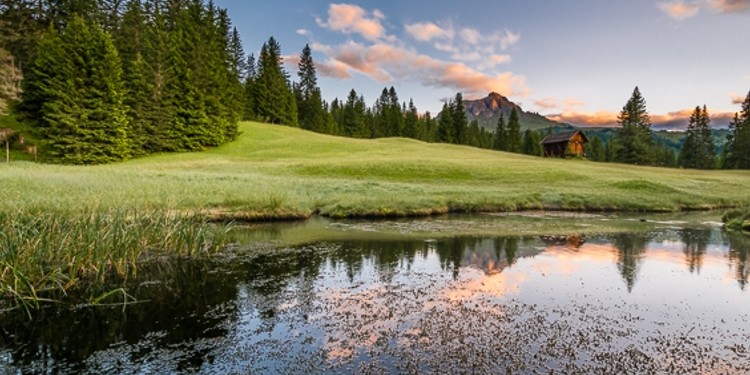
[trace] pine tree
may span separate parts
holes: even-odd
[[[405,137],[417,139],[419,134],[422,133],[420,126],[419,115],[417,109],[414,104],[412,99],[409,99],[408,109],[405,114],[403,136]]]
[[[597,136],[591,136],[591,143],[588,148],[587,155],[589,160],[596,161],[606,161],[606,155],[605,148],[601,139]]]
[[[243,111],[242,115],[242,119],[247,121],[256,119],[256,112],[257,104],[255,98],[257,88],[256,90],[255,82],[257,77],[256,63],[254,54],[250,54],[247,58],[246,69],[246,75],[244,83]]]
[[[466,134],[468,127],[468,122],[463,102],[462,93],[457,93],[454,100],[453,105],[452,111],[453,123],[453,132],[452,136],[454,144],[466,144]]]
[[[521,152],[522,144],[522,137],[520,129],[520,121],[518,113],[515,107],[511,111],[510,116],[508,121],[507,142],[506,140],[507,151],[517,153]]]
[[[297,126],[297,110],[295,98],[289,86],[287,74],[283,68],[280,46],[274,38],[270,37],[267,43],[262,46],[258,62],[258,70],[255,85],[256,115],[262,120],[270,123]]]
[[[309,45],[305,45],[300,56],[298,71],[299,83],[295,92],[296,101],[298,110],[299,123],[302,128],[322,133],[327,132],[327,115],[324,108],[319,87],[317,85],[317,77],[316,70]]]
[[[727,150],[727,154],[725,167],[737,169],[750,169],[750,91],[742,104],[740,113],[736,114],[730,126],[730,135],[726,146]]]
[[[541,140],[538,133],[531,130],[532,129],[527,129],[524,133],[524,137],[522,151],[524,154],[538,156],[542,156],[543,152],[542,147],[540,143]]]
[[[710,118],[704,105],[702,111],[700,107],[696,107],[690,118],[686,137],[678,158],[678,164],[684,168],[711,169],[715,167],[715,149],[710,128]]]
[[[493,149],[503,151],[507,150],[507,130],[505,120],[502,111],[499,116],[494,134]]]
[[[129,126],[123,101],[124,89],[122,81],[120,59],[110,37],[99,27],[75,16],[59,35],[53,28],[40,42],[40,47],[24,83],[24,107],[44,142],[46,154],[53,160],[67,163],[84,164],[102,163],[124,159],[130,156]]]
[[[446,143],[455,143],[454,132],[453,112],[454,110],[453,103],[449,101],[449,102],[444,103],[438,122],[437,134],[436,138],[437,142]]]
[[[343,109],[342,128],[343,135],[351,137],[363,138],[368,136],[365,125],[366,123],[365,103],[363,98],[357,96],[356,92],[353,88],[350,92]]]
[[[650,164],[654,162],[653,151],[653,146],[650,117],[647,112],[645,100],[642,96],[637,86],[633,92],[630,98],[618,116],[618,123],[622,126],[617,131],[615,137],[617,144],[616,160],[624,163],[641,164]]]

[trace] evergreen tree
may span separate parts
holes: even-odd
[[[327,117],[323,105],[320,90],[317,85],[317,79],[316,70],[309,45],[305,45],[301,54],[298,68],[299,86],[295,93],[297,101],[298,113],[300,126],[305,129],[323,133],[327,131]]]
[[[341,128],[344,135],[351,137],[363,138],[368,136],[366,128],[366,122],[367,118],[366,111],[366,106],[362,97],[358,97],[356,92],[353,88],[350,92],[343,109],[342,124]]]
[[[258,62],[258,70],[254,85],[255,87],[256,115],[262,120],[270,123],[297,126],[297,109],[294,95],[289,87],[287,74],[283,68],[280,46],[274,38],[270,37],[267,43],[262,46]]]
[[[452,102],[448,102],[444,103],[438,122],[437,134],[436,138],[437,142],[446,143],[455,143],[454,133],[454,129],[453,114],[454,108]]]
[[[256,110],[257,104],[255,99],[256,91],[255,83],[257,76],[256,63],[254,54],[250,54],[247,59],[246,68],[246,75],[244,83],[244,102],[243,100],[244,110],[242,116],[242,120],[256,120]]]
[[[653,146],[650,117],[647,112],[645,100],[642,96],[637,86],[633,92],[630,98],[618,116],[618,123],[622,126],[617,131],[615,137],[617,144],[616,161],[635,164],[650,164],[654,162],[653,153]]]
[[[392,85],[388,91],[388,102],[386,120],[387,118],[387,136],[401,136],[403,131],[404,123],[404,115],[395,89]]]
[[[417,139],[419,134],[422,133],[420,126],[419,115],[417,109],[414,104],[412,99],[409,99],[408,109],[405,114],[403,136],[405,137]]]
[[[522,144],[522,137],[520,129],[520,121],[519,116],[515,107],[511,111],[510,116],[508,121],[507,142],[506,140],[507,151],[517,153],[521,152]]]
[[[727,150],[727,155],[725,165],[726,168],[744,169],[750,169],[750,91],[742,104],[740,113],[735,115],[734,119],[730,125],[730,135],[726,146]]]
[[[59,34],[52,28],[40,42],[40,47],[31,65],[29,73],[24,82],[24,106],[45,146],[44,150],[51,159],[67,163],[82,164],[102,163],[125,159],[130,155],[129,129],[123,97],[125,91],[122,83],[120,59],[110,37],[99,27],[77,17],[72,19],[66,28]]]
[[[453,132],[452,136],[453,140],[453,143],[460,144],[466,144],[466,134],[468,126],[468,122],[463,102],[462,93],[457,93],[454,100],[453,105],[452,111],[453,123]]]
[[[536,156],[542,156],[543,151],[542,147],[540,143],[541,141],[540,137],[538,133],[531,130],[532,129],[527,129],[524,133],[524,137],[522,151],[524,154]]]
[[[494,134],[494,138],[493,147],[495,150],[506,151],[508,146],[507,145],[507,130],[505,120],[502,111],[499,116],[498,120]]]
[[[686,133],[686,137],[678,158],[678,164],[684,168],[711,169],[715,167],[715,149],[710,128],[710,118],[704,105],[702,111],[700,107],[696,107],[690,118]]]
[[[597,136],[592,136],[590,146],[588,147],[587,154],[589,160],[596,161],[606,161],[606,153],[604,145],[601,139]]]

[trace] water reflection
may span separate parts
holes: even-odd
[[[737,341],[725,344],[718,363],[734,366],[737,358],[724,349],[747,342],[748,334],[734,336],[732,321],[747,322],[747,315],[737,315],[735,311],[750,311],[747,295],[743,294],[748,281],[750,240],[740,235],[726,235],[715,229],[665,229],[649,233],[596,236],[477,238],[456,237],[442,240],[360,241],[350,240],[315,244],[211,260],[184,260],[143,270],[138,288],[129,292],[143,302],[124,309],[55,306],[28,322],[21,313],[0,315],[0,369],[9,372],[148,372],[156,368],[166,372],[280,372],[310,369],[367,370],[371,364],[386,372],[403,372],[406,367],[426,372],[439,370],[440,350],[451,348],[473,353],[477,358],[501,343],[513,351],[506,368],[540,363],[541,369],[557,361],[541,348],[550,345],[542,328],[555,330],[563,316],[579,314],[576,325],[565,329],[584,336],[617,328],[622,334],[609,337],[609,350],[619,350],[635,339],[651,343],[642,349],[650,361],[657,361],[658,335],[701,323],[716,322],[714,337]],[[582,366],[600,350],[580,342],[580,349],[571,348],[571,363]],[[471,335],[474,341],[454,347],[442,331]],[[627,326],[604,328],[613,314],[621,314],[624,303],[631,318],[615,320]],[[684,289],[682,285],[691,285],[690,294],[674,293],[674,299],[665,291]],[[721,282],[726,279],[735,280],[740,287],[731,288]],[[528,337],[527,341],[509,342],[507,337]],[[475,320],[490,316],[497,321]],[[679,310],[679,318],[667,315]],[[696,343],[695,350],[708,350]]]

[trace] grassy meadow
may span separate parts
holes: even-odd
[[[32,211],[85,212],[130,209],[157,209],[187,213],[204,212],[216,218],[241,219],[265,219],[306,217],[316,213],[332,217],[416,215],[454,211],[503,211],[531,209],[657,211],[721,208],[750,204],[750,171],[707,171],[668,169],[572,160],[547,159],[444,144],[430,144],[403,138],[363,140],[327,136],[282,126],[243,123],[240,127],[242,133],[237,141],[205,152],[156,155],[123,163],[81,167],[18,162],[0,166],[0,208],[3,212]]]
[[[0,212],[5,226],[0,239],[0,287],[10,306],[33,306],[48,296],[63,298],[70,291],[115,280],[125,280],[137,270],[137,263],[167,252],[187,256],[218,250],[227,242],[225,227],[205,225],[208,221],[255,220],[305,218],[317,214],[333,217],[379,217],[435,214],[451,212],[504,211],[535,209],[566,210],[674,211],[742,206],[750,204],[750,171],[696,171],[541,158],[442,144],[430,144],[403,138],[359,140],[317,134],[283,126],[243,123],[238,141],[204,152],[157,155],[115,164],[92,166],[47,165],[23,161],[0,164]]]

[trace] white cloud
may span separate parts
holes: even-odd
[[[312,33],[308,30],[304,29],[297,29],[296,32],[298,35],[307,36],[311,34]]]
[[[697,2],[693,2],[687,3],[683,0],[674,0],[669,2],[658,2],[657,7],[663,12],[672,18],[681,21],[685,19],[693,17],[697,15],[700,10],[700,6]]]
[[[380,21],[384,18],[384,14],[378,10],[375,10],[371,13],[356,5],[350,4],[330,4],[328,11],[328,18],[324,20],[320,18],[316,18],[317,24],[322,27],[334,31],[341,32],[345,34],[359,34],[365,39],[373,42],[384,39],[392,41],[393,37],[387,35],[384,27]]]

